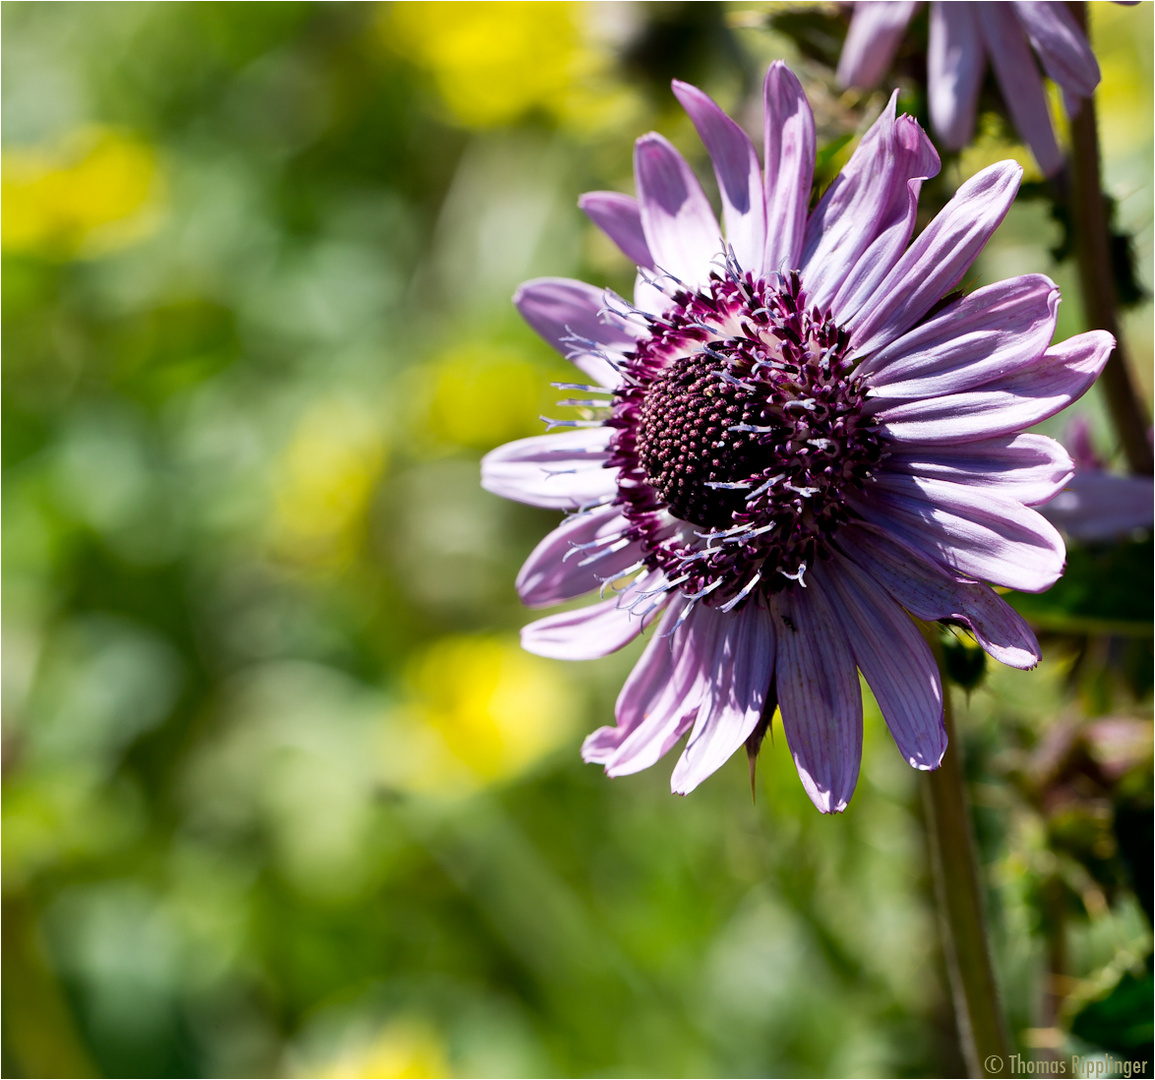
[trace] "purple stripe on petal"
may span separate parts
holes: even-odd
[[[676,794],[688,794],[729,759],[744,743],[757,725],[765,707],[775,659],[775,634],[769,611],[760,599],[747,604],[740,612],[729,614],[705,607],[700,617],[718,621],[718,643],[710,665],[709,689],[697,711],[694,727],[671,777],[672,791]]]
[[[641,593],[657,588],[663,579],[659,572],[653,572],[640,579],[614,597],[577,610],[564,612],[541,619],[527,625],[521,630],[521,645],[527,651],[544,657],[567,660],[582,660],[603,657],[623,647],[639,635],[653,620],[649,617],[655,609],[650,606],[655,598],[641,601],[637,615],[629,610],[629,605],[638,600]]]
[[[694,124],[711,157],[722,198],[726,237],[741,267],[757,272],[761,266],[766,228],[762,175],[755,149],[745,132],[704,92],[686,83],[674,79],[673,91]]]
[[[898,443],[961,443],[1015,432],[1050,417],[1080,397],[1098,377],[1114,346],[1114,338],[1104,331],[1097,330],[1078,335],[1051,347],[1033,362],[1021,367],[1009,376],[989,382],[974,390],[918,401],[891,402],[881,398],[870,398],[865,407],[883,426],[886,437]]]
[[[1014,9],[1043,65],[1046,74],[1068,94],[1080,98],[1090,98],[1100,80],[1100,69],[1086,37],[1064,4],[1058,0],[1015,0]]]
[[[1058,532],[1038,513],[1016,501],[947,481],[885,472],[866,496],[857,496],[850,500],[862,516],[964,576],[1028,592],[1039,592],[1051,587],[1063,571],[1066,550]]]
[[[847,629],[853,656],[875,697],[898,748],[910,765],[921,770],[934,769],[940,764],[947,745],[943,716],[943,694],[938,669],[928,644],[905,611],[870,577],[847,560],[837,559],[828,565],[820,564],[814,569],[833,584],[827,592],[835,612]]]
[[[973,4],[933,2],[930,8],[927,63],[928,105],[932,129],[946,147],[958,151],[969,141],[973,131],[978,95],[985,66],[985,55]]]
[[[710,693],[714,671],[713,662],[724,627],[712,610],[699,605],[691,610],[677,630],[673,630],[689,602],[680,595],[673,600],[659,632],[620,693],[616,707],[617,728],[604,729],[603,744],[610,751],[600,758],[610,776],[630,775],[650,766],[673,747],[695,720],[702,702]]]
[[[515,582],[522,603],[530,607],[540,607],[563,602],[599,588],[602,582],[639,562],[642,553],[636,543],[624,543],[623,535],[630,525],[617,507],[611,505],[568,518],[540,542],[525,562]]]
[[[612,430],[603,426],[532,437],[505,444],[485,455],[481,463],[481,484],[486,490],[509,499],[551,509],[572,510],[598,502],[613,495],[616,490],[617,470],[605,467]]]
[[[801,265],[802,277],[811,303],[821,308],[830,308],[836,319],[843,322],[856,314],[907,247],[913,231],[921,182],[939,172],[940,162],[936,152],[918,123],[908,116],[896,117],[897,90],[882,114],[863,137],[847,165],[832,182],[807,222]]]
[[[975,8],[979,25],[1003,99],[1018,131],[1031,148],[1043,173],[1050,177],[1062,168],[1063,158],[1056,143],[1049,112],[1041,73],[1029,48],[1023,28],[1011,4],[995,3]]]
[[[783,62],[775,61],[768,69],[764,84],[765,197],[768,209],[766,242],[762,264],[765,273],[799,268],[800,264],[816,151],[815,125],[812,111],[799,81]]]
[[[619,248],[636,265],[650,269],[654,266],[642,225],[639,204],[632,196],[616,192],[596,191],[581,195],[578,200],[579,207]]]
[[[877,288],[874,302],[866,305],[851,323],[851,348],[863,357],[885,346],[914,326],[941,298],[957,286],[976,257],[1005,216],[1018,189],[1023,169],[1016,162],[1004,161],[984,169],[962,185],[944,209],[928,225]]]
[[[721,230],[699,182],[679,152],[662,135],[651,133],[638,139],[635,148],[635,175],[642,222],[648,246],[657,267],[674,275],[686,285],[701,286],[708,280],[711,260],[722,251]]]
[[[1056,440],[1040,435],[1026,433],[955,445],[903,447],[892,452],[887,459],[886,468],[890,471],[966,484],[1033,506],[1052,500],[1074,474],[1074,464],[1064,448]]]
[[[971,630],[986,651],[1002,663],[1021,669],[1033,669],[1040,657],[1038,642],[1026,621],[987,585],[960,580],[915,548],[892,537],[882,528],[854,525],[845,527],[839,537],[843,550],[912,614],[925,621],[944,619],[960,622]]]
[[[683,627],[673,630],[687,602],[682,594],[676,592],[664,612],[659,626],[626,680],[618,698],[616,710],[617,725],[598,728],[582,742],[583,761],[605,765],[616,758],[626,772],[634,761],[638,761],[636,772],[660,758],[670,715],[668,710],[658,713],[655,707],[680,677],[679,663],[685,659]],[[677,728],[681,713],[672,716],[672,727]],[[675,734],[669,745],[679,737]]]
[[[1056,284],[1044,275],[1025,275],[984,287],[947,305],[939,313],[866,359],[857,370],[866,377],[873,396],[890,399],[931,397],[973,389],[1040,357],[1052,340],[1060,297]]]
[[[862,701],[856,666],[846,636],[818,581],[804,589],[792,587],[773,595],[770,602],[777,638],[776,682],[784,729],[803,787],[817,808],[824,813],[844,811],[856,785],[861,757],[862,735]]]
[[[599,343],[613,356],[634,348],[636,337],[645,330],[641,326],[635,331],[624,320],[604,311],[604,291],[580,281],[558,278],[542,278],[525,282],[514,295],[514,302],[522,316],[543,339],[599,384],[613,390],[620,384],[620,376],[611,364],[574,338]]]
[[[837,77],[841,86],[871,89],[877,86],[893,61],[904,33],[919,4],[908,0],[876,0],[856,3],[837,69]]]

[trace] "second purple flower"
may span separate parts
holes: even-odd
[[[1043,71],[1064,90],[1068,111],[1075,116],[1083,99],[1090,97],[1100,80],[1100,70],[1085,35],[1061,0],[1017,0],[1013,2],[933,2],[929,6],[927,58],[927,94],[932,131],[949,150],[960,150],[972,138],[980,89],[989,59],[1007,109],[1020,134],[1032,150],[1042,172],[1049,177],[1060,171],[1064,159],[1055,140],[1043,80]],[[912,0],[873,0],[857,3],[837,70],[842,85],[872,88],[880,83],[895,56],[906,28],[921,4]]]

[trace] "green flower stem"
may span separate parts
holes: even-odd
[[[1099,380],[1107,401],[1107,405],[1129,466],[1135,473],[1150,474],[1154,471],[1152,449],[1147,437],[1150,422],[1128,364],[1120,330],[1117,295],[1109,245],[1109,226],[1103,194],[1095,101],[1093,97],[1083,102],[1078,115],[1071,120],[1072,151],[1068,164],[1070,207],[1080,283],[1086,319],[1090,327],[1107,330],[1115,337],[1117,344]],[[1086,2],[1069,3],[1073,14],[1086,32],[1087,26]]]
[[[947,676],[942,663],[941,649],[936,647],[944,693],[944,721],[949,745],[940,768],[927,774],[924,790],[938,905],[943,929],[944,946],[964,1059],[971,1077],[997,1076],[1007,1065],[1009,1044],[1002,1015],[987,941],[982,888],[963,775],[960,749],[954,727]]]

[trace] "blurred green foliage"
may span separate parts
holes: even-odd
[[[635,653],[577,667],[542,661],[518,650],[515,570],[556,516],[500,501],[477,487],[478,455],[500,442],[537,432],[567,367],[518,321],[508,297],[530,275],[570,274],[628,290],[631,268],[575,211],[581,190],[630,187],[631,138],[657,125],[701,165],[702,151],[664,86],[671,74],[697,79],[737,112],[767,58],[786,54],[808,80],[831,176],[877,102],[845,103],[822,69],[751,11],[703,4],[4,4],[4,632],[3,1065],[6,1075],[951,1075],[958,1066],[927,875],[918,785],[869,705],[862,776],[851,810],[837,820],[817,816],[800,788],[779,729],[764,743],[753,804],[744,760],[733,761],[689,800],[670,798],[664,768],[613,783],[577,759],[581,733],[605,722]],[[1115,675],[1113,638],[1085,632],[1055,639],[1038,674],[993,671],[972,690],[965,725],[1008,1003],[1020,1043],[1142,979],[1150,938],[1119,822],[1149,820],[1150,746],[1142,691]],[[1050,238],[1026,206],[979,268],[991,277],[1045,268]],[[1071,1006],[1048,1016],[1038,987],[1055,926],[1045,920],[1047,882],[1061,883]],[[1119,203],[1150,283],[1150,170],[1139,208]],[[1051,749],[1057,718],[1083,757]],[[1085,718],[1111,714],[1115,728],[1085,728]]]

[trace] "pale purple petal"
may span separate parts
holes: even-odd
[[[887,471],[941,479],[970,485],[1033,506],[1052,500],[1074,474],[1074,463],[1060,443],[1046,436],[1024,433],[955,445],[921,446],[904,446],[892,452],[886,460]]]
[[[837,78],[841,86],[871,89],[877,86],[893,61],[904,33],[919,4],[908,0],[876,0],[856,3],[837,69]]]
[[[644,599],[640,594],[659,587],[663,579],[659,572],[653,572],[642,578],[615,596],[584,608],[552,615],[529,624],[521,630],[521,645],[527,651],[543,657],[567,660],[581,660],[600,658],[618,650],[636,638],[653,620],[653,616],[662,604],[658,598]]]
[[[765,194],[768,211],[766,243],[761,267],[766,274],[800,267],[805,228],[816,154],[816,138],[813,114],[799,81],[783,62],[777,61],[769,66],[764,84]]]
[[[934,769],[940,764],[948,742],[944,726],[942,688],[937,666],[928,644],[905,611],[869,576],[845,559],[837,559],[814,570],[834,586],[826,591],[836,614],[845,626],[855,660],[871,689],[898,748],[909,764],[918,769]]]
[[[898,95],[896,90],[882,114],[863,137],[850,160],[826,190],[807,223],[801,262],[802,278],[810,301],[821,309],[829,307],[837,320],[844,321],[856,313],[907,247],[913,231],[921,182],[937,174],[940,164],[938,156],[919,124],[908,116],[896,117]]]
[[[542,607],[572,599],[600,587],[603,582],[639,562],[642,552],[636,543],[627,541],[623,535],[629,525],[617,506],[610,505],[568,518],[540,542],[525,562],[515,582],[521,601],[529,607]]]
[[[578,200],[579,207],[619,248],[630,259],[638,266],[653,269],[654,263],[645,237],[638,201],[633,197],[622,193],[602,191],[596,191],[581,195]]]
[[[925,621],[948,620],[960,623],[970,629],[985,650],[1002,663],[1021,669],[1033,669],[1040,657],[1040,650],[1032,630],[1022,617],[987,585],[961,580],[915,548],[896,539],[881,528],[852,525],[844,528],[839,538],[844,551],[913,615]]]
[[[669,747],[659,750],[668,716],[655,714],[654,706],[669,690],[678,671],[677,664],[687,656],[683,647],[675,653],[674,648],[679,632],[673,630],[687,602],[683,594],[675,593],[642,655],[630,673],[619,694],[616,710],[617,725],[598,728],[583,741],[582,757],[585,762],[605,765],[617,756],[623,745],[632,739],[645,746],[637,772],[654,763]],[[633,759],[628,751],[622,755],[626,764]],[[679,714],[674,717],[674,727],[681,718]],[[670,740],[671,747],[678,736]]]
[[[1022,27],[1011,4],[993,3],[976,7],[978,22],[1004,102],[1019,133],[1031,148],[1043,174],[1051,177],[1061,169],[1064,160],[1056,143],[1049,112],[1041,73],[1030,50]]]
[[[930,319],[875,353],[859,366],[858,373],[866,378],[873,396],[889,398],[927,398],[976,388],[1037,359],[1052,341],[1060,297],[1056,284],[1044,275],[1026,275],[991,284],[949,304]]]
[[[739,125],[722,111],[710,97],[697,88],[678,80],[673,80],[673,91],[694,124],[711,157],[722,200],[726,237],[741,268],[757,272],[761,266],[766,230],[765,209],[761,170],[753,144]]]
[[[1123,537],[1136,530],[1152,528],[1155,499],[1155,484],[1150,476],[1120,476],[1101,471],[1080,469],[1067,486],[1054,500],[1038,508],[1045,517],[1072,538],[1085,543],[1096,543]]]
[[[885,399],[869,399],[866,408],[883,426],[886,437],[900,443],[958,443],[1016,432],[1050,417],[1080,397],[1098,377],[1114,346],[1114,339],[1104,331],[1095,330],[1073,337],[1050,348],[1033,362],[1018,368],[1014,373],[967,392],[917,401],[890,402]]]
[[[804,788],[816,807],[824,813],[844,811],[857,783],[862,747],[862,701],[856,665],[844,631],[818,581],[804,589],[792,587],[773,595],[771,605],[777,639],[776,683],[785,734]]]
[[[527,438],[506,444],[484,455],[481,464],[481,482],[484,489],[508,499],[552,509],[573,510],[602,501],[616,493],[617,469],[605,468],[612,429],[601,426]]]
[[[620,692],[616,706],[617,725],[596,730],[583,744],[583,760],[604,764],[608,775],[619,776],[635,773],[650,766],[671,749],[692,724],[713,677],[713,663],[723,625],[711,610],[700,605],[685,613],[689,600],[678,593],[671,601],[658,630]]]
[[[905,252],[876,290],[874,303],[866,305],[851,323],[851,348],[863,357],[890,343],[915,325],[940,299],[958,285],[973,261],[1001,222],[1014,199],[1022,174],[1022,167],[1010,160],[988,167],[964,183],[949,202]]]
[[[634,305],[639,311],[654,315],[659,315],[669,309],[673,304],[673,300],[648,280],[646,274],[640,272],[636,275],[633,299]]]
[[[849,501],[862,516],[964,576],[1027,592],[1040,592],[1052,586],[1064,568],[1065,549],[1061,536],[1040,514],[1016,501],[965,485],[936,479],[883,473],[867,496],[855,496]]]
[[[927,64],[928,106],[932,128],[943,144],[952,150],[960,150],[969,141],[973,131],[978,95],[985,66],[985,56],[973,4],[933,2],[930,7]]]
[[[722,250],[721,232],[713,211],[696,177],[679,152],[662,135],[651,133],[637,140],[635,148],[635,175],[642,222],[648,246],[657,267],[672,274],[686,285],[701,286],[708,280],[711,262]]]
[[[719,768],[744,744],[759,722],[765,708],[775,660],[775,633],[769,610],[761,599],[751,601],[737,613],[724,613],[705,607],[700,617],[713,619],[719,624],[717,646],[711,663],[708,688],[697,711],[694,727],[671,777],[672,791],[677,794],[686,795]]]
[[[558,278],[542,278],[525,282],[514,295],[514,302],[522,316],[543,339],[601,386],[614,390],[622,380],[611,363],[587,342],[603,346],[611,361],[622,352],[635,348],[636,332],[622,319],[604,309],[604,291],[580,281]]]
[[[1078,98],[1089,98],[1100,81],[1100,70],[1089,43],[1065,4],[1056,0],[1015,0],[1014,9],[1043,65],[1047,75],[1067,93]]]

